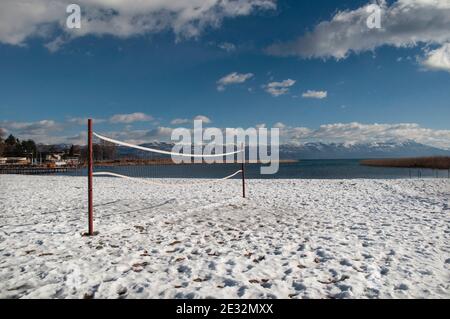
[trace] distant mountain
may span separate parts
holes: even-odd
[[[410,141],[400,143],[399,142],[369,143],[307,143],[300,145],[294,145],[286,144],[280,146],[280,159],[343,159],[386,158],[409,157],[438,156],[450,156],[450,150],[445,150]],[[118,147],[118,157],[125,157],[130,156],[147,158],[152,157],[167,157],[163,155],[150,153],[126,147]],[[153,143],[144,144],[141,146],[167,151],[172,151],[173,143],[155,142]]]
[[[38,144],[37,147],[38,152],[63,152],[70,149],[72,145],[73,144],[54,144],[52,145]]]
[[[284,145],[280,147],[280,158],[285,159],[342,159],[375,158],[419,157],[428,156],[450,156],[450,150],[445,150],[410,141],[400,143],[396,142],[372,143],[332,143],[328,144],[322,143],[306,143],[302,145]]]

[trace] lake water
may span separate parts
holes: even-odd
[[[260,175],[260,164],[246,164],[245,168],[247,178],[282,179],[358,179],[362,178],[371,179],[388,179],[417,177],[428,178],[449,178],[449,170],[418,169],[400,168],[370,167],[360,165],[360,160],[303,160],[297,163],[282,163],[278,173],[274,175]],[[94,171],[98,172],[103,171],[116,173],[133,177],[170,178],[221,178],[227,176],[240,169],[240,164],[215,164],[211,165],[201,164],[193,165],[163,165],[116,167],[95,167]],[[86,170],[69,173],[63,175],[86,175]],[[239,174],[236,178],[240,178]]]

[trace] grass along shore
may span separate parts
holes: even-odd
[[[388,167],[411,168],[438,169],[446,170],[450,169],[450,157],[422,157],[420,158],[409,158],[387,159],[379,159],[361,160],[361,165],[380,167]]]

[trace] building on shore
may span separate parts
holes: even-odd
[[[27,165],[31,164],[31,162],[29,158],[25,157],[4,157],[0,158],[0,165]]]
[[[64,153],[50,153],[45,155],[45,162],[52,163],[54,163],[61,162],[64,155]]]
[[[80,164],[80,160],[79,157],[65,157],[64,160],[66,164],[66,165],[71,166],[78,166]]]

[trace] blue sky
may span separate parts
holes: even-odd
[[[95,129],[130,141],[139,142],[170,137],[170,130],[179,123],[188,126],[193,118],[202,114],[206,124],[219,127],[277,126],[283,129],[286,142],[302,142],[313,140],[344,142],[359,142],[408,139],[450,149],[450,28],[442,30],[442,26],[450,26],[450,18],[441,17],[440,12],[450,13],[450,3],[439,6],[431,0],[406,0],[381,2],[383,35],[375,34],[381,30],[363,30],[368,27],[361,24],[368,1],[329,1],[249,0],[251,8],[242,13],[212,14],[213,23],[194,16],[185,25],[158,17],[159,11],[150,6],[143,9],[144,14],[163,20],[165,26],[141,30],[134,29],[125,34],[121,31],[88,30],[78,34],[64,28],[65,12],[43,16],[41,20],[25,23],[27,16],[22,13],[13,21],[0,23],[0,128],[24,138],[33,138],[40,142],[83,142],[83,119],[90,117],[98,119]],[[411,15],[432,14],[429,21],[414,23],[413,15],[406,19],[393,8],[413,8]],[[15,14],[14,2],[0,3],[0,12]],[[97,7],[80,2],[82,18]],[[396,31],[408,23],[415,27],[411,34]],[[120,6],[113,8],[127,19],[129,13]],[[343,22],[336,23],[336,14],[346,13]],[[23,30],[16,35],[10,29],[18,21],[15,29]],[[194,35],[185,34],[192,27]],[[44,5],[48,0],[36,0]]]

